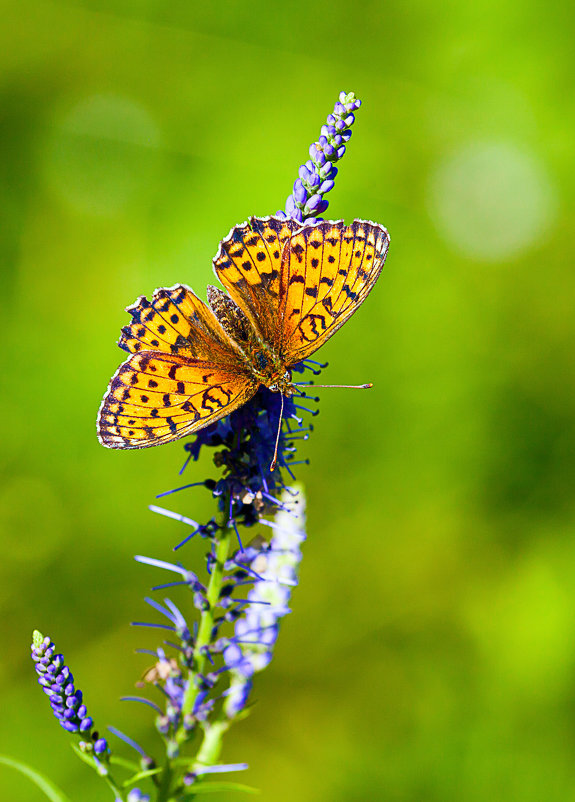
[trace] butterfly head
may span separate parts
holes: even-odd
[[[285,370],[281,375],[273,377],[272,381],[267,385],[269,390],[273,392],[278,392],[287,397],[291,397],[297,391],[292,383],[292,376],[290,370]]]

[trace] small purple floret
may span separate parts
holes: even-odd
[[[138,788],[134,788],[130,790],[127,798],[128,802],[149,802],[150,798],[150,795],[144,793]]]

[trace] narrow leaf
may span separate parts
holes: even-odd
[[[214,782],[212,783],[205,783],[199,784],[190,789],[190,793],[180,797],[185,800],[190,799],[200,794],[213,793],[225,791],[237,791],[252,794],[259,794],[260,790],[246,785],[230,782]]]
[[[43,791],[47,798],[53,802],[70,802],[69,798],[49,779],[39,772],[26,764],[7,756],[0,755],[0,764],[8,766],[26,776]]]
[[[161,773],[163,769],[160,767],[148,770],[139,772],[127,780],[123,783],[123,787],[128,787],[133,784],[145,778]]]
[[[116,765],[122,768],[124,768],[133,772],[140,772],[140,767],[137,763],[115,755],[110,755],[110,762],[112,765]]]

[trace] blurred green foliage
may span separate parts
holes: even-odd
[[[254,714],[229,735],[224,759],[250,762],[249,781],[273,802],[558,800],[573,799],[575,784],[575,608],[573,275],[573,7],[530,0],[300,2],[199,3],[192,0],[21,0],[3,3],[0,39],[0,286],[2,317],[0,496],[2,652],[0,750],[36,765],[82,802],[105,799],[100,783],[74,758],[35,681],[27,649],[34,626],[50,634],[69,661],[99,724],[113,723],[156,748],[149,711],[118,703],[147,666],[132,650],[155,641],[127,624],[141,617],[152,572],[132,562],[135,552],[166,559],[181,534],[178,525],[146,511],[156,493],[174,486],[183,456],[181,443],[140,452],[110,452],[97,445],[94,423],[99,401],[122,355],[114,345],[129,302],[157,287],[184,281],[203,294],[218,242],[236,222],[282,208],[299,166],[341,88],[365,100],[329,206],[334,217],[375,219],[389,227],[392,242],[386,270],[368,303],[320,354],[331,362],[325,379],[350,383],[374,381],[371,393],[325,391],[315,435],[305,448],[313,463],[299,472],[309,495],[309,536],[300,584],[271,668],[257,680]],[[43,798],[26,780],[1,769],[1,798],[32,802]],[[179,507],[200,520],[211,507],[206,493],[192,489]],[[202,563],[202,544],[193,544],[184,556],[191,565]],[[205,477],[208,466],[191,466],[190,481]]]

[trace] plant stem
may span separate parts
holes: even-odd
[[[156,802],[167,802],[171,797],[171,784],[173,773],[169,757],[166,761],[164,768],[161,775],[161,779],[156,799]]]
[[[125,793],[126,794],[125,790],[120,787],[109,774],[105,774],[104,778],[109,787],[112,789],[116,797],[116,800],[122,800],[122,802],[126,799]]]
[[[227,720],[216,720],[204,730],[204,737],[196,758],[196,764],[200,766],[209,766],[215,764],[220,754],[222,744],[221,741],[222,737],[229,727],[231,722]]]
[[[206,596],[209,608],[202,612],[195,646],[194,667],[190,672],[182,706],[182,719],[191,714],[200,690],[200,679],[206,669],[207,658],[203,650],[210,645],[215,619],[215,612],[222,588],[224,575],[224,567],[228,557],[233,530],[227,524],[226,518],[219,531],[219,537],[216,543],[215,561],[213,565]],[[177,733],[176,740],[180,744],[187,740],[188,734],[182,725]]]

